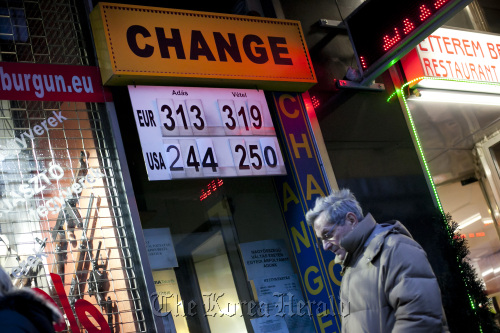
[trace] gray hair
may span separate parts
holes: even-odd
[[[349,189],[342,189],[340,190],[334,190],[333,193],[326,197],[321,197],[316,200],[314,208],[310,209],[306,214],[306,220],[308,224],[314,227],[314,223],[318,217],[324,213],[328,215],[328,220],[331,224],[337,222],[342,226],[345,222],[345,216],[350,212],[354,213],[359,221],[360,221],[364,218],[361,206]]]
[[[10,277],[8,273],[4,270],[2,266],[0,266],[0,298],[4,296],[14,288]]]

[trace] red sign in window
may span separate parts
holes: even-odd
[[[23,63],[0,62],[0,100],[28,100],[51,101],[92,102],[104,102],[112,100],[111,95],[107,89],[102,86],[100,73],[98,67],[84,66],[56,65]]]

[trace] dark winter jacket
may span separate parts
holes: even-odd
[[[344,262],[345,271],[341,284],[341,296],[342,332],[357,333],[439,333],[448,331],[442,307],[441,294],[436,278],[428,261],[426,254],[419,244],[413,240],[407,229],[397,220],[378,225],[369,213],[355,228],[342,239],[341,245],[347,252]]]
[[[22,289],[14,289],[0,297],[0,331],[12,333],[50,333],[55,332],[53,326],[53,322],[60,322],[63,316],[58,309],[32,290],[27,288]]]

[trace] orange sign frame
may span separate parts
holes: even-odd
[[[107,85],[150,84],[201,85],[252,88],[257,88],[269,90],[305,91],[317,82],[300,23],[296,21],[244,16],[106,3],[99,3],[91,13],[92,28],[97,50],[103,83]]]

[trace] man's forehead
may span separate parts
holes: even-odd
[[[317,236],[317,237],[321,237],[322,234],[324,230],[330,226],[328,213],[324,212],[322,212],[317,218],[314,223],[314,229]]]

